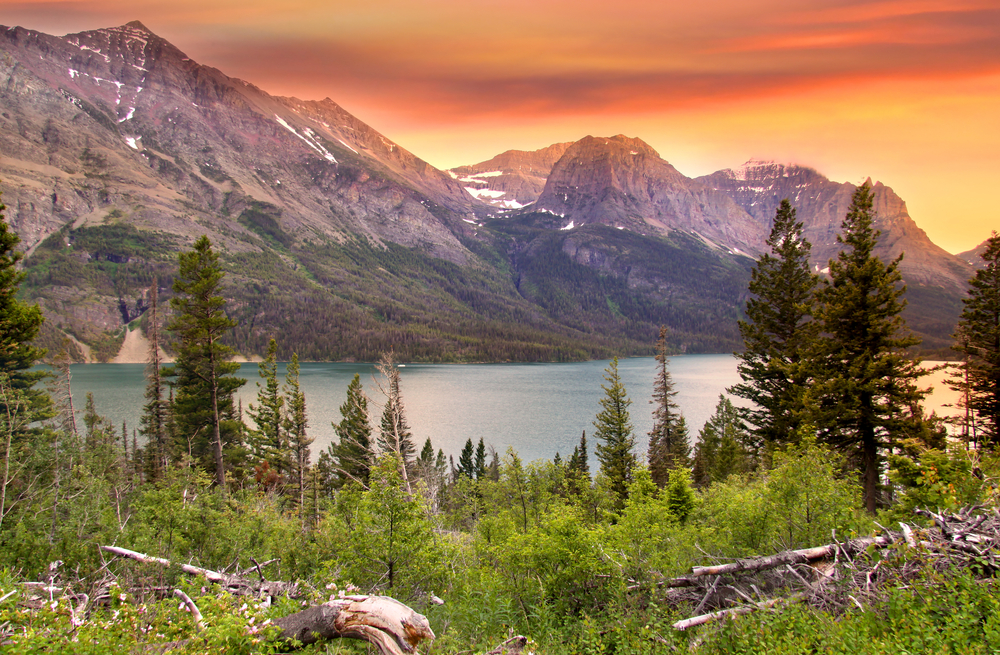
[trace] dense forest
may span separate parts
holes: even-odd
[[[85,272],[63,258],[44,259],[60,242],[42,244],[43,265],[21,273],[17,238],[0,219],[0,435],[3,457],[0,503],[0,640],[5,652],[371,652],[424,652],[657,653],[686,649],[707,653],[910,652],[987,653],[1000,649],[996,501],[1000,467],[1000,236],[994,235],[967,295],[955,345],[962,358],[953,379],[966,413],[951,426],[920,408],[922,367],[911,355],[914,342],[900,316],[905,293],[894,265],[874,258],[870,189],[861,186],[843,223],[842,249],[825,280],[813,275],[794,207],[781,203],[765,256],[751,270],[745,319],[739,322],[741,382],[728,392],[754,403],[741,410],[725,395],[700,433],[690,436],[669,374],[670,330],[665,324],[647,345],[657,360],[652,399],[631,399],[611,361],[592,428],[566,457],[532,462],[469,439],[459,454],[412,442],[397,362],[403,355],[372,326],[371,349],[379,348],[379,376],[370,389],[354,378],[334,429],[339,439],[315,457],[310,448],[308,403],[298,384],[298,346],[268,339],[255,404],[234,404],[233,344],[256,337],[234,318],[244,300],[227,294],[238,272],[202,237],[172,265],[162,259],[171,292],[161,301],[158,284],[107,258],[85,270],[112,283],[150,286],[143,315],[151,345],[142,425],[117,427],[101,417],[98,397],[75,409],[67,348],[50,353],[52,375],[30,370],[45,354],[35,341],[44,321],[40,310],[18,298],[19,286]],[[320,641],[288,627],[319,606],[333,612],[387,595],[407,605],[406,642]],[[549,304],[561,301],[543,282],[554,251],[524,254],[522,283]],[[648,452],[636,453],[632,413],[653,411]],[[355,245],[355,265],[391,264],[388,255]],[[443,285],[455,271],[427,268],[425,283]],[[278,379],[276,363],[289,352],[287,377]],[[391,323],[391,304],[368,309]],[[162,343],[176,355],[171,365],[159,361]],[[118,253],[137,236],[121,232]],[[247,218],[267,232],[266,214]],[[359,636],[342,626],[326,636]],[[310,275],[334,274],[316,264]]]

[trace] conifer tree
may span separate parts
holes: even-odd
[[[752,295],[746,307],[747,320],[738,322],[745,350],[737,355],[742,382],[729,389],[729,393],[752,401],[755,405],[742,411],[752,426],[759,445],[789,443],[804,420],[804,398],[809,372],[805,362],[808,348],[817,335],[817,322],[812,320],[818,277],[809,270],[811,246],[803,235],[803,224],[796,220],[796,213],[787,198],[779,204],[767,243],[771,251],[761,257],[752,271],[749,291]]]
[[[480,438],[476,450],[474,469],[475,477],[477,479],[483,478],[486,474],[486,449],[483,438]]]
[[[161,477],[169,459],[167,425],[168,402],[164,397],[162,373],[160,334],[160,321],[158,303],[158,282],[154,280],[150,288],[150,305],[146,315],[146,336],[149,343],[149,350],[147,358],[146,376],[147,384],[145,394],[146,401],[140,421],[140,431],[146,439],[145,455],[149,470],[148,475],[150,480],[156,480]]]
[[[474,447],[471,438],[468,438],[459,456],[457,471],[457,475],[466,477],[473,480],[475,476],[474,453]]]
[[[400,474],[408,493],[412,492],[409,477],[409,471],[416,453],[409,427],[406,421],[400,387],[400,373],[391,353],[385,353],[376,367],[383,377],[382,390],[386,398],[381,419],[379,435],[377,443],[380,453],[395,453],[398,457],[401,469]]]
[[[239,368],[239,364],[229,360],[235,351],[222,343],[221,337],[236,325],[224,312],[225,300],[220,294],[224,274],[208,238],[202,235],[195,243],[192,251],[179,254],[179,273],[173,283],[174,296],[170,302],[175,314],[169,328],[177,337],[177,356],[175,365],[165,368],[165,376],[174,377],[173,385],[176,390],[173,406],[174,419],[180,437],[196,457],[203,457],[210,452],[214,461],[215,481],[221,488],[225,483],[224,449],[228,445],[239,445],[239,429],[235,420],[232,396],[246,380],[232,376]],[[205,445],[205,432],[209,438]]]
[[[902,255],[886,265],[873,253],[880,233],[873,226],[873,195],[867,183],[856,190],[838,238],[843,250],[829,264],[829,279],[818,292],[817,316],[821,323],[821,333],[810,353],[810,372],[814,380],[807,396],[812,422],[826,442],[843,451],[862,473],[866,509],[872,514],[876,511],[884,450],[904,411],[919,403],[927,391],[917,390],[916,380],[926,373],[905,351],[920,342],[905,329],[901,313],[905,305],[903,298],[905,291],[898,268]]]
[[[329,445],[328,451],[339,478],[339,485],[354,480],[367,488],[371,467],[374,460],[371,440],[372,428],[369,421],[367,400],[360,382],[360,374],[355,374],[347,389],[347,397],[345,403],[340,406],[341,422],[332,425],[338,437],[338,443]]]
[[[252,433],[252,444],[256,455],[260,460],[269,462],[270,468],[279,475],[286,475],[291,467],[288,445],[288,440],[284,427],[283,410],[285,400],[281,393],[277,372],[276,352],[277,348],[276,340],[271,337],[265,358],[258,364],[259,374],[264,383],[257,382],[257,404],[248,405],[247,412],[256,426]]]
[[[608,480],[615,495],[615,508],[622,509],[627,498],[627,492],[637,460],[634,453],[635,439],[628,409],[631,404],[618,372],[618,361],[615,357],[605,371],[604,379],[609,383],[601,386],[606,395],[599,401],[602,409],[594,420],[597,457],[601,465],[601,472]]]
[[[1000,236],[994,230],[985,250],[981,255],[985,265],[970,279],[967,297],[963,299],[964,307],[958,326],[959,337],[954,348],[963,354],[961,385],[953,382],[952,386],[967,393],[969,410],[974,414],[974,424],[982,431],[983,443],[994,449],[1000,444]]]
[[[668,368],[666,339],[667,331],[666,326],[661,326],[656,349],[657,370],[653,388],[653,396],[650,402],[654,405],[652,429],[649,433],[649,442],[647,454],[651,478],[661,488],[667,483],[670,471],[676,468],[689,466],[690,447],[687,441],[686,429],[683,435],[679,430],[681,418],[677,405],[673,399],[676,394]]]
[[[692,475],[694,484],[700,488],[704,488],[714,482],[724,481],[729,475],[741,473],[748,469],[752,463],[748,443],[750,439],[738,411],[732,403],[730,399],[721,394],[713,414],[702,428],[695,450]]]
[[[47,352],[32,345],[45,318],[37,305],[28,305],[17,299],[20,284],[26,274],[16,268],[25,255],[16,249],[20,241],[18,235],[10,230],[4,216],[5,206],[0,203],[0,375],[5,376],[6,382],[19,400],[18,408],[31,422],[45,419],[52,415],[51,401],[43,389],[35,388],[36,383],[47,376],[46,371],[29,371]],[[0,411],[7,408],[0,399]]]
[[[285,381],[283,391],[286,410],[283,419],[283,426],[292,458],[292,472],[297,483],[298,498],[297,502],[303,529],[306,523],[306,515],[305,506],[308,474],[310,466],[310,446],[315,439],[307,435],[308,422],[305,396],[299,381],[300,367],[297,353],[293,353],[291,361],[287,365]]]

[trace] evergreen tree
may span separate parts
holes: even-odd
[[[382,390],[386,398],[380,425],[378,444],[380,453],[394,453],[398,456],[401,468],[400,473],[408,492],[412,492],[409,477],[409,471],[416,453],[409,427],[406,421],[400,387],[400,373],[391,353],[384,354],[376,367],[383,377]]]
[[[898,268],[902,255],[886,265],[873,254],[880,232],[873,228],[872,192],[867,183],[856,190],[838,238],[843,247],[837,258],[829,263],[829,280],[818,292],[817,316],[821,323],[821,334],[812,347],[809,366],[814,381],[807,395],[812,421],[825,441],[844,452],[862,472],[866,509],[872,513],[876,511],[884,450],[894,429],[900,426],[902,413],[918,403],[927,392],[916,389],[916,380],[927,372],[919,369],[919,362],[909,357],[904,351],[920,342],[906,330],[902,317],[904,288]]]
[[[611,488],[615,495],[615,507],[620,510],[624,505],[628,488],[637,460],[634,453],[635,439],[628,409],[631,404],[618,372],[618,361],[616,357],[606,370],[604,378],[609,385],[601,385],[606,395],[599,401],[602,409],[594,420],[597,457],[601,465],[601,472],[608,480]]]
[[[475,477],[477,479],[483,478],[486,474],[486,449],[483,438],[480,438],[476,450],[474,469]]]
[[[651,478],[661,488],[666,484],[671,470],[689,465],[690,451],[686,433],[680,434],[678,429],[681,418],[677,405],[673,399],[676,394],[667,365],[666,326],[661,326],[656,349],[657,370],[653,388],[653,396],[650,402],[654,405],[652,429],[649,433],[649,444],[647,454]]]
[[[27,305],[17,299],[18,288],[25,275],[18,270],[18,265],[25,255],[15,249],[20,241],[18,235],[10,230],[4,215],[5,206],[0,203],[0,375],[5,376],[7,384],[17,393],[19,411],[29,418],[28,422],[42,420],[52,415],[51,402],[44,390],[35,388],[36,383],[48,375],[43,371],[29,371],[45,354],[45,350],[31,345],[38,333],[44,318],[40,308],[36,305]],[[8,410],[0,398],[0,411]]]
[[[158,304],[158,282],[154,281],[150,288],[150,305],[146,315],[146,335],[149,342],[149,350],[147,358],[146,376],[147,384],[145,394],[146,401],[140,421],[140,431],[146,439],[145,457],[148,465],[148,476],[151,481],[160,479],[169,460],[167,421],[168,402],[164,397],[160,337],[160,322]]]
[[[277,372],[276,350],[277,346],[275,339],[271,338],[265,358],[258,365],[259,375],[264,383],[257,382],[257,405],[250,404],[246,410],[256,427],[252,432],[252,446],[258,459],[269,462],[270,468],[279,475],[286,475],[291,467],[288,445],[288,439],[284,429],[283,410],[285,400],[281,393]]]
[[[464,445],[459,458],[457,471],[457,475],[466,477],[473,480],[475,476],[474,453],[474,446],[470,437]]]
[[[339,407],[342,418],[339,424],[332,425],[338,437],[338,443],[329,445],[329,455],[342,485],[349,481],[356,481],[367,488],[371,467],[374,460],[371,441],[372,429],[369,421],[367,399],[363,391],[359,375],[355,374],[347,389],[347,400]]]
[[[315,439],[307,435],[308,425],[305,396],[299,383],[300,366],[297,353],[293,353],[291,361],[287,365],[285,381],[283,390],[286,410],[283,420],[283,427],[289,446],[292,463],[291,472],[296,480],[298,495],[298,507],[303,529],[305,528],[306,518],[305,506],[308,474],[310,466],[310,446]]]
[[[786,198],[780,202],[767,243],[771,251],[761,257],[752,271],[749,291],[752,295],[746,307],[747,320],[738,322],[745,348],[737,357],[741,382],[730,389],[729,393],[753,401],[754,407],[742,410],[754,429],[759,445],[789,443],[804,420],[804,398],[809,372],[804,363],[808,348],[817,335],[817,324],[812,318],[818,277],[809,270],[811,246],[803,236],[803,224],[796,220],[795,210]]]
[[[748,469],[751,463],[751,454],[748,447],[750,438],[739,412],[728,398],[721,394],[713,414],[702,428],[695,450],[692,475],[694,484],[700,488],[706,488],[710,483],[723,481],[730,475],[743,472]]]
[[[975,424],[982,432],[983,443],[995,449],[1000,443],[1000,236],[994,231],[982,256],[985,266],[970,279],[967,297],[963,299],[964,307],[958,326],[959,337],[954,348],[963,354],[961,384],[952,383],[953,388],[967,391],[968,409],[974,414]]]
[[[246,381],[232,376],[239,368],[239,364],[229,360],[235,352],[221,342],[221,337],[236,325],[224,312],[225,299],[220,295],[223,271],[207,237],[202,235],[195,243],[192,251],[179,254],[179,273],[173,283],[174,297],[169,301],[175,313],[169,327],[177,339],[177,363],[164,369],[164,375],[175,378],[173,385],[176,390],[173,406],[174,419],[180,436],[194,457],[204,458],[211,453],[215,471],[215,483],[221,487],[225,484],[224,450],[227,445],[239,445],[239,429],[236,424],[232,396]],[[206,432],[210,438],[206,445],[204,437]]]

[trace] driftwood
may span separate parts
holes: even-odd
[[[799,601],[836,613],[851,605],[859,607],[878,600],[885,588],[908,583],[929,567],[939,570],[971,568],[980,577],[991,576],[1000,569],[996,548],[1000,543],[1000,510],[993,508],[972,507],[951,515],[918,509],[915,513],[933,520],[934,527],[926,528],[900,523],[900,532],[885,530],[882,535],[837,542],[812,548],[793,550],[711,566],[695,567],[688,574],[655,583],[656,588],[667,589],[666,600],[674,604],[689,603],[695,607],[695,616],[675,623],[673,628],[682,630],[722,618]],[[903,550],[888,548],[897,543]],[[841,581],[836,585],[826,584],[832,580]],[[704,607],[713,611],[700,613]]]

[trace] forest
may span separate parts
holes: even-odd
[[[900,316],[906,296],[895,264],[874,258],[870,189],[861,186],[842,225],[841,252],[821,279],[808,266],[809,246],[787,200],[777,210],[769,247],[751,271],[737,383],[697,435],[690,435],[669,374],[670,329],[664,325],[650,348],[657,361],[652,398],[632,399],[610,362],[598,411],[571,454],[533,462],[469,439],[459,454],[413,442],[394,350],[380,352],[377,379],[366,388],[357,375],[348,388],[333,444],[318,454],[310,450],[309,402],[298,385],[298,353],[293,349],[284,379],[276,374],[283,347],[275,336],[266,345],[256,403],[234,404],[233,330],[222,262],[206,237],[178,257],[166,312],[151,281],[143,322],[151,345],[142,425],[118,428],[100,415],[99,398],[89,397],[83,411],[73,406],[68,352],[46,353],[34,342],[44,321],[40,310],[17,296],[24,279],[16,234],[0,219],[0,646],[9,653],[212,652],[642,654],[687,650],[704,653],[901,652],[986,653],[1000,650],[1000,596],[997,581],[1000,384],[1000,236],[994,233],[966,297],[954,347],[961,357],[951,379],[962,398],[962,415],[950,422],[924,412],[914,340]],[[654,413],[648,450],[639,454],[630,416],[640,410]],[[31,368],[44,356],[52,363],[52,374]],[[169,343],[176,360],[163,363],[160,344]],[[750,409],[736,408],[729,396],[752,400]]]

